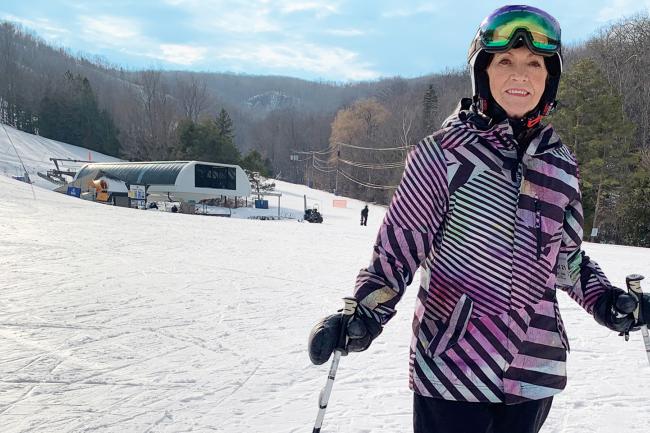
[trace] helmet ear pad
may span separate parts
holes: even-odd
[[[483,113],[487,115],[495,121],[499,122],[507,117],[505,110],[499,105],[493,97],[490,89],[489,78],[487,71],[488,67],[494,58],[494,54],[481,49],[477,54],[473,64],[473,73],[474,101],[478,106],[479,110]]]
[[[489,78],[487,73],[487,69],[493,58],[493,54],[489,53],[484,50],[480,50],[476,55],[474,60],[472,63],[472,69],[473,92],[474,96],[481,100],[481,106],[479,107],[484,113],[487,108],[487,105],[490,101],[491,97],[491,93],[489,85]]]
[[[560,59],[558,54],[554,54],[551,56],[545,56],[544,59],[545,65],[549,76],[559,77],[561,74],[561,66]]]
[[[555,106],[562,68],[560,56],[559,54],[555,54],[548,57],[544,57],[544,60],[548,75],[547,75],[544,92],[537,106],[543,117],[549,114]]]

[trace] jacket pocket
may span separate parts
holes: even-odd
[[[426,354],[431,357],[436,357],[450,348],[463,338],[473,309],[473,301],[467,295],[463,294],[457,303],[452,313],[447,321],[443,323],[437,323],[436,330],[426,348]]]
[[[570,347],[564,324],[560,313],[559,306],[556,299],[554,305],[554,309],[558,331],[559,336],[560,334],[560,339],[565,349],[570,353]]]

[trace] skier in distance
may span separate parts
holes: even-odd
[[[365,226],[367,226],[367,221],[369,212],[368,205],[365,205],[363,209],[361,211],[361,218],[360,225]]]

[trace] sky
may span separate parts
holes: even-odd
[[[325,384],[330,364],[311,366],[306,349],[309,332],[318,319],[341,308],[341,297],[350,295],[359,269],[368,265],[385,208],[370,204],[368,226],[359,226],[360,201],[348,198],[346,208],[333,207],[333,194],[276,180],[284,215],[292,217],[278,222],[247,219],[245,214],[225,219],[152,210],[143,211],[107,206],[59,194],[9,178],[17,166],[13,145],[31,173],[53,167],[48,156],[83,158],[89,150],[38,137],[7,127],[0,129],[0,373],[0,424],[3,433],[126,433],[142,432],[299,433],[312,431],[318,408],[318,395]],[[572,349],[568,359],[568,385],[556,398],[542,433],[647,433],[650,422],[650,368],[640,333],[631,333],[629,342],[600,325],[562,291],[557,297]],[[398,312],[367,351],[342,357],[323,424],[323,433],[411,433],[412,393],[408,387],[408,349],[420,271],[397,307]],[[614,284],[624,287],[626,275],[650,270],[650,249],[587,243],[582,245]],[[300,223],[294,218],[302,214],[304,194],[309,205],[317,203],[326,220],[321,224]],[[276,200],[270,199],[268,212],[276,215]],[[93,152],[94,161],[107,159]],[[650,291],[648,279],[641,284]]]
[[[482,18],[505,3],[496,1],[416,0],[148,0],[137,1],[117,0],[80,1],[66,0],[3,0],[0,4],[0,19],[18,23],[55,46],[68,48],[72,53],[93,57],[98,56],[109,63],[129,69],[153,68],[216,72],[231,72],[258,75],[284,75],[306,79],[342,82],[368,80],[397,76],[412,77],[464,67],[467,49]],[[637,13],[649,13],[650,0],[552,0],[548,1],[529,1],[530,5],[541,7],[556,17],[562,25],[564,42],[568,44],[586,40],[604,26]]]

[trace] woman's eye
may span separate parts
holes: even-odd
[[[511,63],[509,59],[504,58],[499,61],[499,64],[504,65],[509,65]]]
[[[541,67],[541,63],[538,61],[532,61],[534,62],[530,62],[529,65],[536,68],[540,68]]]

